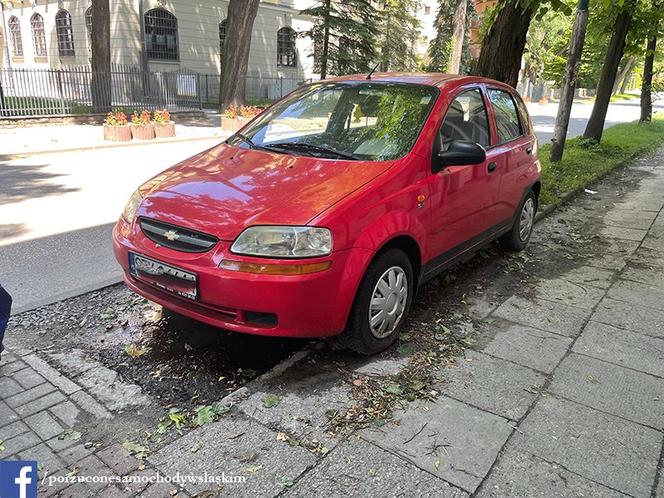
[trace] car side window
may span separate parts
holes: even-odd
[[[480,89],[473,89],[464,92],[457,96],[451,103],[448,108],[441,126],[439,137],[441,150],[445,150],[448,144],[453,140],[464,140],[474,142],[486,147],[490,146],[490,137],[488,116],[482,95]]]
[[[502,90],[489,88],[488,94],[494,109],[495,119],[498,133],[499,143],[502,144],[515,139],[523,135],[523,132],[514,100],[509,92]]]
[[[532,132],[530,120],[528,111],[526,105],[522,99],[518,94],[513,95],[513,96],[517,106],[519,112],[519,116],[521,119],[522,128],[524,129],[524,134],[529,134]]]

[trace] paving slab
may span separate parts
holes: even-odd
[[[519,431],[510,440],[508,447],[533,454],[547,461],[563,466],[568,470],[596,482],[633,496],[649,497],[653,484],[662,443],[662,434],[648,427],[616,417],[576,403],[551,396],[541,398],[519,427]]]
[[[663,467],[661,468],[660,468],[658,484],[655,494],[656,498],[664,498],[664,467]]]
[[[601,240],[602,244],[602,250],[600,254],[594,254],[587,262],[588,265],[600,268],[612,270],[620,270],[625,266],[627,258],[631,256],[636,251],[641,242],[632,240],[613,238],[605,238]]]
[[[25,432],[25,433],[17,435],[3,442],[5,449],[3,452],[2,457],[4,459],[11,456],[40,444],[41,442],[37,435],[32,432]]]
[[[600,232],[601,236],[607,237],[630,240],[637,241],[642,241],[647,234],[647,230],[632,228],[627,228],[619,226],[614,226],[610,225],[602,228]]]
[[[662,272],[664,269],[660,268],[648,268],[632,266],[628,264],[620,274],[620,279],[627,280],[646,284],[656,288],[664,292],[664,279],[654,278],[655,272]]]
[[[66,464],[63,460],[56,455],[45,443],[41,443],[41,444],[19,453],[18,457],[22,460],[33,460],[43,467],[43,472],[53,473],[64,468]]]
[[[502,454],[485,482],[475,496],[479,498],[502,498],[506,497],[517,498],[567,498],[571,497],[616,498],[628,496],[589,480],[569,471],[555,463],[550,463],[534,455],[509,448]]]
[[[317,466],[303,477],[296,485],[285,494],[286,497],[296,497],[309,498],[314,496],[324,498],[334,498],[342,496],[354,496],[367,497],[371,496],[392,497],[425,497],[456,498],[467,497],[467,493],[401,459],[393,454],[362,440],[353,439],[340,445]]]
[[[44,378],[31,368],[27,368],[12,374],[12,379],[20,384],[23,389],[29,389],[37,386],[45,382]]]
[[[40,398],[57,390],[50,384],[46,383],[27,390],[20,390],[12,396],[5,398],[5,401],[10,407],[15,408]]]
[[[561,278],[559,279],[543,280],[536,285],[535,290],[538,298],[544,299],[561,303],[569,306],[573,306],[585,309],[589,309],[595,307],[604,296],[605,291],[595,287],[568,281]]]
[[[410,404],[404,412],[399,412],[396,416],[397,420],[381,428],[368,428],[361,432],[361,437],[393,453],[427,471],[471,493],[475,491],[495,460],[500,450],[513,430],[512,423],[503,418],[478,409],[444,396],[437,399],[435,403],[417,401]]]
[[[664,238],[657,237],[653,235],[649,235],[644,238],[642,245],[643,247],[658,251],[664,251]]]
[[[279,383],[260,388],[248,398],[237,405],[240,410],[248,416],[275,430],[291,433],[307,442],[318,441],[329,450],[337,444],[337,439],[326,435],[329,418],[326,413],[332,413],[350,404],[350,386],[344,382],[334,372],[324,372],[317,375],[303,372],[304,376],[297,379],[281,378],[275,379]],[[266,406],[264,402],[267,396],[278,396],[276,406]]]
[[[574,345],[573,351],[580,353],[646,373],[664,378],[664,340],[652,337],[600,323],[590,321]]]
[[[664,269],[664,252],[641,246],[629,258],[629,263],[644,268],[655,269]]]
[[[498,415],[514,420],[518,420],[523,416],[538,394],[538,390],[544,383],[545,377],[531,369],[475,351],[469,350],[463,359],[459,359],[456,365],[437,371],[436,375],[437,381],[436,388],[446,395]]]
[[[22,405],[15,408],[16,413],[19,417],[24,418],[60,403],[67,398],[59,391],[53,391],[39,398]]]
[[[570,337],[578,335],[591,314],[590,310],[585,310],[555,302],[539,299],[527,299],[516,296],[512,296],[495,310],[493,315],[513,322]]]
[[[20,418],[18,416],[4,401],[0,400],[0,427],[7,425],[16,421]]]
[[[399,373],[409,364],[410,358],[406,356],[399,358],[375,359],[369,358],[360,366],[355,369],[354,373],[361,375],[374,376],[386,376],[395,375]]]
[[[594,287],[601,289],[607,289],[611,284],[611,282],[616,272],[614,271],[595,267],[587,265],[575,268],[564,273],[560,278],[580,285]]]
[[[0,441],[4,441],[18,435],[29,431],[28,426],[23,422],[17,419],[16,421],[4,426],[5,427],[0,427]]]
[[[500,328],[492,340],[484,347],[483,351],[490,355],[508,360],[533,369],[547,373],[551,372],[563,357],[572,341],[572,339],[530,327],[518,325],[507,325]]]
[[[618,280],[609,290],[607,296],[613,299],[620,300],[643,306],[651,307],[664,312],[664,290],[656,286],[643,283],[634,282],[627,280]],[[655,274],[653,274],[653,280],[655,280]]]
[[[283,490],[283,479],[294,480],[315,463],[316,458],[304,448],[291,446],[284,442],[277,441],[276,434],[255,421],[242,417],[230,416],[185,435],[155,454],[148,460],[166,475],[174,475],[186,468],[189,474],[219,476],[246,476],[246,483],[226,484],[225,490],[233,496],[274,496]],[[186,491],[193,494],[209,489],[213,485],[201,483],[189,483],[185,485]],[[192,452],[190,448],[199,446],[203,445],[196,453]]]
[[[606,212],[603,218],[604,225],[645,230],[649,229],[656,217],[658,213],[650,211],[643,211],[619,209],[613,209]]]
[[[76,379],[78,384],[87,389],[89,393],[106,406],[109,410],[116,411],[148,405],[151,402],[149,396],[145,395],[139,385],[123,382],[115,371],[106,367],[100,365],[83,373],[81,376]]]
[[[63,427],[46,411],[42,411],[30,416],[25,419],[26,424],[43,440],[47,440],[60,434],[63,432]]]
[[[606,298],[601,301],[591,319],[598,322],[609,324],[616,327],[630,330],[655,337],[664,338],[664,311],[660,311],[649,307],[639,306],[629,303],[608,298]]]
[[[583,355],[571,353],[556,370],[549,390],[566,398],[627,419],[632,421],[653,427],[659,430],[664,428],[664,379],[631,370]]]

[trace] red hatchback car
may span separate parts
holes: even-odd
[[[523,250],[531,235],[541,186],[537,144],[525,105],[513,88],[489,79],[438,74],[383,74],[342,77],[306,85],[279,101],[223,143],[178,164],[145,183],[133,194],[114,230],[114,254],[124,270],[126,284],[137,293],[177,313],[232,331],[283,337],[338,337],[349,347],[367,355],[384,349],[394,341],[419,285],[494,238],[511,250]]]

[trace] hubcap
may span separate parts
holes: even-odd
[[[534,221],[535,213],[535,206],[534,202],[532,198],[528,198],[524,204],[521,214],[520,218],[519,231],[520,239],[522,242],[526,241],[532,229]]]
[[[376,338],[381,339],[389,336],[396,328],[400,322],[404,314],[408,297],[408,283],[406,275],[403,269],[397,266],[393,266],[385,271],[378,281],[374,289],[370,303],[369,316],[369,324],[371,332]]]

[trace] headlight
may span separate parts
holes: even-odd
[[[303,258],[329,255],[332,250],[332,234],[328,229],[315,227],[265,226],[255,226],[247,229],[236,239],[231,248],[232,253],[247,255],[281,258]]]
[[[135,191],[130,198],[127,203],[123,211],[122,216],[125,221],[130,224],[134,221],[137,211],[143,199],[139,191]]]

